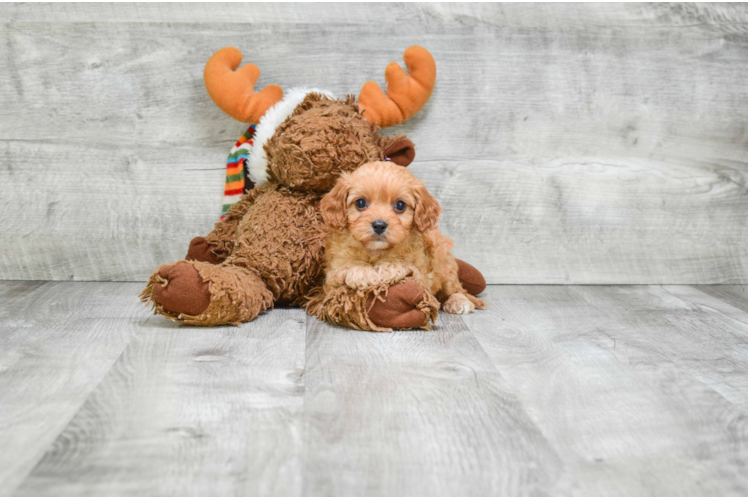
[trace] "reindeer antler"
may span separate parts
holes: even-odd
[[[255,94],[254,87],[260,75],[260,70],[256,65],[249,63],[237,70],[242,60],[242,53],[234,47],[226,47],[213,54],[206,64],[204,71],[204,82],[209,95],[216,105],[230,116],[242,122],[257,123],[267,110],[283,98],[283,90],[277,85],[268,85],[261,91]]]
[[[385,71],[385,77],[387,84],[387,95],[383,93],[379,85],[372,81],[366,82],[360,92],[358,100],[359,108],[366,119],[384,128],[404,122],[416,114],[427,102],[432,92],[436,76],[436,66],[433,57],[425,48],[418,46],[410,46],[404,53],[403,58],[408,71],[407,75],[396,62],[389,63]]]

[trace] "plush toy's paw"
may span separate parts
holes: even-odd
[[[398,329],[423,327],[428,324],[429,319],[435,320],[435,311],[431,314],[430,309],[421,307],[427,297],[423,288],[412,280],[407,280],[390,287],[384,301],[376,300],[372,297],[368,300],[366,304],[370,320],[376,325],[386,328]]]
[[[202,262],[179,261],[175,263],[163,265],[151,275],[140,297],[145,304],[153,303],[154,312],[174,321],[190,325],[211,326],[231,324],[236,325],[252,320],[264,310],[273,306],[273,294],[254,271],[239,267],[218,265]]]
[[[194,237],[190,243],[187,255],[186,255],[185,260],[193,261],[206,262],[213,264],[219,264],[225,260],[223,257],[217,255],[212,251],[212,247],[204,237]]]
[[[443,305],[442,307],[445,312],[452,314],[468,314],[474,311],[476,306],[467,296],[461,293],[453,293]]]
[[[455,259],[458,265],[458,275],[460,282],[467,292],[473,295],[477,295],[484,291],[486,287],[486,282],[484,277],[476,268],[469,264],[458,259]]]
[[[179,262],[172,264],[166,264],[160,267],[158,273],[163,282],[154,284],[152,296],[153,300],[167,311],[174,314],[185,314],[193,316],[199,315],[207,309],[211,301],[211,296],[208,283],[203,281],[195,267],[186,262]]]

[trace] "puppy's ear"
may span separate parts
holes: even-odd
[[[422,182],[419,182],[414,192],[415,201],[416,199],[414,214],[414,221],[419,231],[424,232],[428,231],[437,227],[437,223],[441,213],[441,207],[437,200],[431,196]]]
[[[349,189],[348,183],[345,178],[340,178],[332,190],[322,198],[320,208],[324,222],[329,226],[339,230],[345,229],[347,225],[347,207],[346,203]]]

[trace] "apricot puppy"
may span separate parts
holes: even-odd
[[[327,292],[344,285],[354,289],[363,289],[380,284],[394,284],[411,277],[434,295],[444,311],[454,314],[467,314],[485,306],[484,302],[468,293],[458,280],[458,265],[450,250],[453,246],[452,240],[442,235],[437,226],[441,210],[439,203],[429,194],[422,182],[418,180],[405,168],[390,162],[372,162],[340,177],[335,186],[321,201],[321,211],[325,222],[331,229],[326,246],[326,277],[323,289]]]

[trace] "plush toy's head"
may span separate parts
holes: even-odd
[[[264,146],[267,159],[268,174],[271,180],[298,190],[330,191],[340,174],[351,171],[368,162],[389,158],[403,166],[407,166],[416,155],[412,142],[403,136],[392,138],[380,135],[377,130],[378,126],[366,120],[358,110],[353,96],[343,99],[332,99],[319,93],[309,93],[288,118],[280,124],[273,135]]]
[[[416,155],[413,143],[403,136],[392,138],[379,135],[379,128],[401,123],[416,114],[427,101],[433,89],[436,71],[434,60],[428,51],[414,45],[406,50],[404,57],[409,73],[405,73],[395,62],[386,68],[387,96],[375,82],[368,82],[363,86],[357,102],[353,96],[338,100],[328,92],[317,89],[291,89],[285,96],[279,86],[271,85],[256,94],[253,89],[260,72],[255,65],[248,64],[236,71],[241,61],[241,54],[235,47],[222,49],[212,56],[205,68],[205,83],[211,97],[221,109],[234,118],[258,124],[247,164],[249,177],[256,185],[271,182],[306,191],[330,191],[340,174],[351,171],[368,162],[387,159],[406,167]]]
[[[336,100],[318,93],[309,93],[290,116],[280,125],[265,146],[268,162],[269,175],[275,181],[293,188],[302,190],[329,191],[341,173],[352,171],[363,164],[384,157],[380,144],[380,138],[372,124],[366,121],[358,111],[352,99]]]

